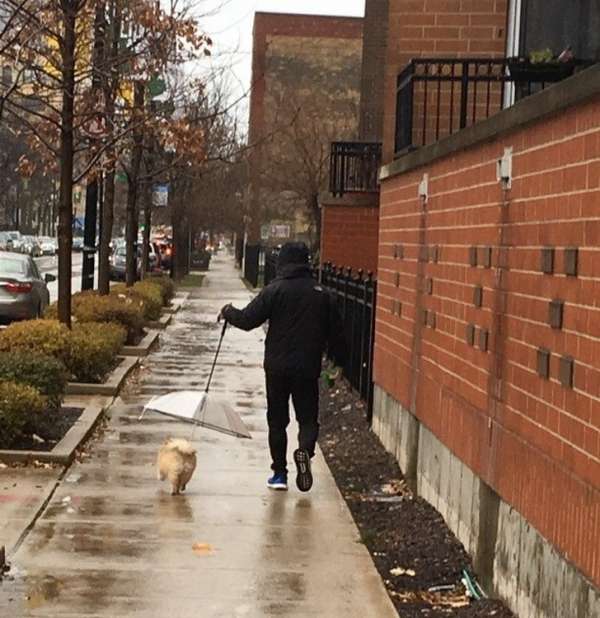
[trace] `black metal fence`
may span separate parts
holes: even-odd
[[[268,251],[265,255],[264,278],[264,286],[268,285],[276,277],[277,263],[277,252],[273,251]]]
[[[337,268],[330,264],[325,264],[318,273],[320,283],[334,294],[342,317],[348,349],[346,362],[343,368],[345,377],[365,402],[368,422],[372,421],[373,395],[373,359],[377,284],[371,273],[365,274],[362,270],[355,273],[349,268]]]
[[[244,279],[254,288],[258,287],[260,278],[260,267],[262,248],[260,245],[252,245],[246,244],[244,251]]]
[[[240,236],[236,238],[235,245],[235,262],[238,268],[242,267],[243,258],[244,254],[244,238]]]
[[[379,167],[381,163],[382,149],[381,143],[371,142],[333,142],[331,146],[330,165],[330,192],[335,196],[341,196],[345,193],[354,192],[370,192],[378,190],[378,177]]]
[[[397,95],[395,147],[396,153],[431,143],[490,116],[500,111],[512,101],[526,97],[570,76],[575,71],[594,63],[584,60],[561,63],[532,64],[525,60],[514,58],[421,58],[412,60],[399,75],[397,81]]]

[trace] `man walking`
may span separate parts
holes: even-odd
[[[297,470],[296,483],[300,491],[309,491],[313,482],[310,460],[314,455],[318,435],[319,381],[323,353],[327,347],[338,363],[343,351],[343,328],[333,297],[313,279],[309,266],[309,253],[305,243],[287,243],[282,248],[278,257],[277,278],[270,284],[244,309],[239,310],[228,304],[221,311],[221,316],[233,326],[249,331],[268,321],[269,325],[265,346],[264,368],[266,375],[269,439],[273,473],[267,484],[272,489],[287,490],[287,427],[289,423],[289,399],[292,398],[299,427],[298,446],[293,455]]]

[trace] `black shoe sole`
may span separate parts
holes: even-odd
[[[294,452],[293,456],[297,469],[296,483],[298,488],[301,492],[307,492],[312,488],[313,482],[313,478],[311,470],[310,456],[306,450],[298,449]]]

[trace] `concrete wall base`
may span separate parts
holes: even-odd
[[[397,459],[401,468],[417,492],[440,512],[448,525],[472,557],[480,582],[491,595],[501,597],[520,618],[583,618],[600,617],[600,591],[575,567],[571,564],[515,510],[477,476],[413,415],[385,391],[376,386],[374,394],[373,429],[386,449]]]

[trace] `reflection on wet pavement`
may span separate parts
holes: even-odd
[[[315,468],[317,483],[310,495],[301,495],[293,488],[287,493],[269,494],[264,484],[269,472],[262,363],[264,332],[228,332],[214,382],[215,393],[227,398],[253,433],[253,440],[241,441],[149,413],[138,423],[139,412],[151,396],[179,389],[202,388],[208,374],[220,330],[213,317],[227,300],[241,306],[251,298],[228,258],[215,258],[203,289],[195,290],[161,338],[161,346],[143,361],[144,370],[111,410],[111,420],[103,440],[94,445],[89,458],[73,466],[15,556],[11,576],[0,583],[0,616],[15,618],[122,618],[132,616],[164,618],[301,617],[391,617],[396,615],[364,547],[358,543],[358,533],[322,459],[317,457]],[[198,450],[198,468],[184,495],[172,497],[167,486],[156,481],[155,461],[158,447],[168,435],[192,440]]]

